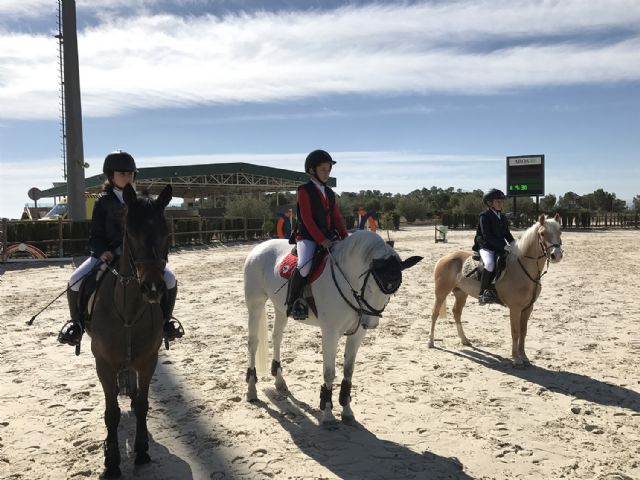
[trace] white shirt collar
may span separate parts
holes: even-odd
[[[114,193],[121,203],[124,204],[123,193],[124,192],[116,187],[114,187],[113,190]]]
[[[323,195],[324,196],[326,196],[325,190],[325,186],[319,181],[314,177],[310,177],[311,180],[314,184],[320,191]]]

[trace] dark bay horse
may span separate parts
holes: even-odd
[[[540,280],[546,271],[545,265],[562,261],[560,218],[558,214],[553,220],[541,215],[536,223],[523,233],[507,257],[506,268],[496,282],[496,290],[501,301],[509,310],[512,341],[512,359],[515,367],[525,367],[531,364],[525,353],[525,342],[529,317],[542,288]],[[432,312],[432,321],[428,347],[434,348],[434,331],[437,318],[446,315],[446,298],[451,291],[455,297],[453,308],[453,314],[459,337],[463,345],[470,346],[471,342],[465,336],[461,322],[461,315],[468,296],[478,298],[480,289],[480,281],[464,275],[463,266],[472,253],[457,250],[441,258],[436,264],[434,272],[435,292],[435,301]]]
[[[138,198],[132,186],[128,185],[124,188],[125,214],[123,220],[124,229],[119,270],[110,268],[96,294],[91,321],[87,326],[87,331],[91,338],[91,349],[95,358],[97,373],[105,395],[105,423],[107,427],[107,437],[104,443],[105,465],[104,478],[115,478],[120,476],[120,455],[117,432],[120,418],[120,409],[118,403],[118,393],[128,390],[137,421],[134,449],[136,466],[149,462],[147,425],[148,399],[149,385],[157,363],[158,351],[163,339],[163,314],[160,307],[160,301],[166,290],[163,277],[168,251],[168,230],[163,211],[173,196],[171,186],[167,185],[155,201],[146,194]],[[122,385],[124,378],[133,378],[132,385]]]

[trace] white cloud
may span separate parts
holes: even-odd
[[[208,16],[141,15],[115,19],[105,15],[102,22],[79,32],[83,113],[88,116],[111,116],[137,109],[243,102],[270,102],[330,94],[395,94],[444,92],[474,94],[501,92],[521,88],[640,80],[640,3],[635,0],[539,2],[532,0],[514,1],[476,1],[346,7],[330,11],[318,11],[239,14],[222,17]],[[1,118],[55,118],[58,114],[58,75],[55,40],[50,36],[0,31],[0,90]],[[624,38],[605,42],[596,35],[611,31],[626,31]],[[153,1],[139,1],[136,6],[153,5]],[[78,8],[88,8],[95,3],[80,3]],[[107,6],[116,8],[121,2],[113,0]],[[40,0],[27,0],[37,6]]]

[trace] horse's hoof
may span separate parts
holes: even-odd
[[[108,467],[106,468],[100,478],[109,479],[117,478],[121,477],[121,471],[119,467],[120,466],[111,466],[113,467]]]
[[[283,379],[280,381],[276,381],[275,385],[276,389],[280,394],[284,394],[286,395],[290,393],[287,385],[285,381]]]
[[[429,340],[428,344],[428,348],[434,348],[434,342],[433,340]]]
[[[344,415],[344,413],[341,417],[342,422],[343,424],[351,426],[355,424],[355,417],[352,415]]]
[[[336,430],[338,427],[338,423],[336,419],[335,418],[332,420],[322,421],[321,426],[323,429],[330,430]]]
[[[467,339],[466,339],[461,342],[463,346],[471,347],[472,346],[472,342],[471,342]]]
[[[142,452],[137,454],[134,461],[135,465],[143,465],[148,463],[152,460],[151,459],[147,452]]]
[[[258,399],[257,390],[255,386],[256,385],[250,385],[247,392],[247,401],[250,402],[256,402]]]

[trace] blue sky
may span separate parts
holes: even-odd
[[[628,201],[640,192],[640,3],[636,0],[567,0],[561,1],[505,0],[380,2],[212,0],[77,0],[78,31],[85,156],[88,176],[99,173],[104,155],[117,147],[132,152],[140,166],[238,161],[301,170],[306,153],[318,147],[330,151],[338,162],[334,171],[339,191],[377,190],[404,193],[421,187],[505,188],[505,155],[546,154],[546,192],[561,195],[570,190],[583,195],[601,187]],[[62,181],[56,29],[57,0],[1,0],[0,11],[0,216],[17,217],[28,199],[29,187],[48,188],[53,181]]]

